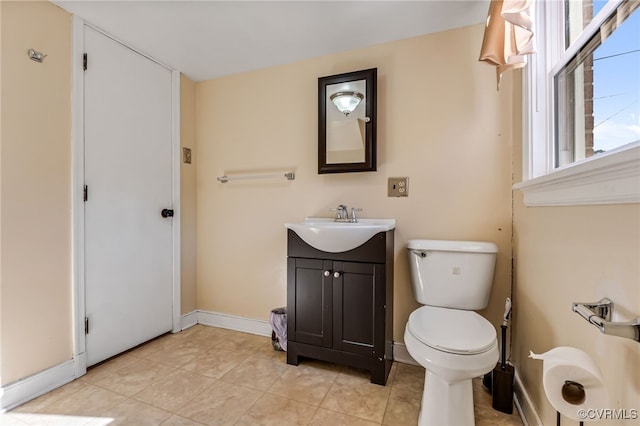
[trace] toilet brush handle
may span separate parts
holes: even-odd
[[[502,339],[501,346],[501,369],[504,370],[506,369],[506,336],[507,326],[505,325],[501,325],[501,335]]]

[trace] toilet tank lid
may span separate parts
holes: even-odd
[[[498,249],[497,245],[491,242],[471,241],[434,240],[420,239],[414,239],[408,241],[407,245],[408,249],[444,251],[476,252],[479,253],[497,253]]]

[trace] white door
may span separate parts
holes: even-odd
[[[86,337],[87,366],[94,364],[137,345],[172,329],[172,218],[160,216],[163,209],[172,209],[171,116],[171,71],[85,25],[86,69],[84,73],[85,182],[86,186],[85,217],[85,301],[88,330]]]

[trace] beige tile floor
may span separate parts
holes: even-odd
[[[367,372],[312,360],[302,360],[299,366],[286,365],[285,353],[273,351],[269,338],[217,328],[198,325],[180,333],[163,336],[89,369],[86,375],[62,387],[33,400],[0,417],[1,425],[250,425],[416,425],[424,380],[424,368],[395,362],[386,387],[371,384]],[[509,415],[491,409],[491,398],[481,387],[480,380],[474,380],[476,425],[523,425],[517,414]]]

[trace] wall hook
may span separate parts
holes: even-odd
[[[28,49],[28,54],[30,59],[39,63],[42,63],[43,59],[48,56],[47,55],[47,54],[37,51],[33,49]]]

